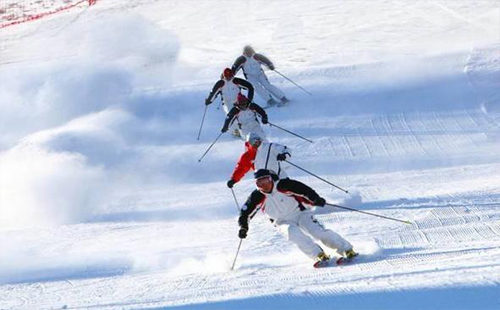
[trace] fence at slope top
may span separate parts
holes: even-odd
[[[95,4],[97,0],[38,0],[4,0],[0,2],[0,29],[40,19],[44,17],[72,9],[74,7],[86,5],[91,6]]]

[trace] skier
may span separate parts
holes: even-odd
[[[227,115],[232,108],[237,100],[237,96],[241,91],[241,89],[247,89],[247,96],[250,101],[254,100],[253,99],[254,93],[254,87],[247,81],[240,78],[234,76],[234,72],[229,68],[225,68],[221,75],[221,79],[215,83],[209,95],[205,100],[205,105],[210,105],[215,98],[221,93],[222,98],[222,102],[223,108]]]
[[[285,146],[280,144],[263,142],[261,137],[256,133],[251,132],[248,136],[245,145],[246,151],[241,155],[239,160],[227,185],[231,189],[235,183],[239,182],[250,169],[254,170],[265,169],[276,171],[279,178],[282,179],[288,178],[288,176],[282,167],[280,162],[285,160],[291,156],[291,150]]]
[[[253,99],[254,93],[254,88],[248,81],[234,76],[233,71],[229,68],[225,68],[221,75],[221,79],[216,82],[207,98],[205,100],[205,105],[210,105],[215,98],[221,93],[222,99],[222,105],[226,115],[227,115],[232,108],[237,100],[237,96],[241,91],[243,89],[247,90],[247,95],[250,101]],[[240,137],[239,129],[233,128],[232,136]]]
[[[254,132],[259,134],[262,138],[266,137],[261,127],[256,114],[259,114],[261,118],[262,124],[268,124],[268,117],[265,111],[258,105],[252,102],[242,94],[240,92],[237,96],[237,101],[234,106],[229,112],[226,117],[223,128],[222,127],[221,132],[226,132],[229,128],[235,121],[239,129],[241,137],[245,140],[249,133]]]
[[[278,102],[273,99],[273,96],[280,100],[279,106],[285,104],[289,101],[281,90],[269,82],[260,64],[265,64],[270,70],[274,70],[274,65],[268,58],[261,54],[255,53],[254,49],[250,46],[245,46],[242,55],[236,59],[232,67],[232,70],[236,75],[240,68],[242,68],[245,77],[254,87],[256,91],[266,102],[268,106],[276,105]]]
[[[328,266],[330,259],[329,255],[317,244],[313,238],[320,241],[328,247],[334,249],[341,257],[337,260],[338,264],[350,260],[358,255],[349,242],[336,233],[326,228],[315,219],[313,213],[304,206],[304,204],[322,207],[327,203],[310,187],[298,181],[290,179],[280,179],[272,171],[261,169],[254,173],[257,189],[253,191],[241,209],[238,221],[240,228],[238,235],[241,239],[246,238],[249,229],[248,222],[256,213],[260,209],[269,216],[276,227],[286,236],[288,240],[296,244],[302,252],[315,260],[314,267],[323,267]]]

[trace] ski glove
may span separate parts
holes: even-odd
[[[320,197],[319,197],[314,201],[314,205],[317,206],[324,207],[326,203],[325,199]]]
[[[222,133],[224,133],[228,131],[228,128],[227,127],[223,127],[221,130]]]
[[[275,70],[275,68],[273,64],[270,64],[269,67],[270,70]]]
[[[266,118],[262,118],[262,124],[265,124],[263,125],[268,124],[268,119]]]
[[[238,236],[241,239],[245,239],[247,236],[248,228],[242,227],[241,227],[239,231]]]
[[[231,178],[228,182],[227,180],[227,186],[228,188],[232,188],[236,182],[232,179]]]
[[[278,154],[277,156],[277,160],[280,161],[284,161],[288,158],[286,156],[287,154],[290,155],[287,153],[281,153],[283,154]]]
[[[206,99],[205,100],[205,105],[207,105],[207,106],[211,104],[211,102],[208,98]]]

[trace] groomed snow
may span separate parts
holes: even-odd
[[[98,0],[94,7],[81,6],[36,21],[0,29],[0,309],[474,309],[499,309],[500,303],[500,3],[496,1],[153,1]],[[278,70],[313,93],[311,97],[271,71],[266,74],[293,100],[288,107],[269,109],[269,120],[315,141],[311,144],[273,128],[266,128],[270,138],[293,149],[293,162],[350,191],[350,196],[291,166],[287,174],[308,184],[329,201],[373,213],[411,221],[411,225],[329,208],[315,210],[323,224],[350,240],[361,254],[356,264],[318,270],[295,246],[287,242],[261,213],[250,224],[249,237],[244,240],[234,271],[229,271],[239,242],[235,200],[225,185],[244,144],[226,134],[199,164],[198,160],[220,131],[224,115],[217,102],[209,107],[200,141],[196,140],[207,94],[225,66],[230,66],[246,43],[273,60]],[[234,188],[240,205],[254,187],[250,174]]]

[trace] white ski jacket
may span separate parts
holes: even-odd
[[[254,190],[241,209],[239,221],[240,226],[248,226],[248,219],[252,217],[260,209],[273,220],[280,221],[292,219],[300,214],[300,212],[306,210],[303,204],[314,205],[320,197],[312,188],[298,181],[290,179],[283,179],[275,182],[272,190],[269,194],[258,190]]]
[[[279,154],[286,154],[287,158],[291,157],[291,150],[285,146],[280,144],[263,142],[257,150],[256,156],[254,162],[255,171],[262,169],[270,170],[277,174],[280,179],[288,178],[286,171],[281,167],[281,162],[276,159]]]

